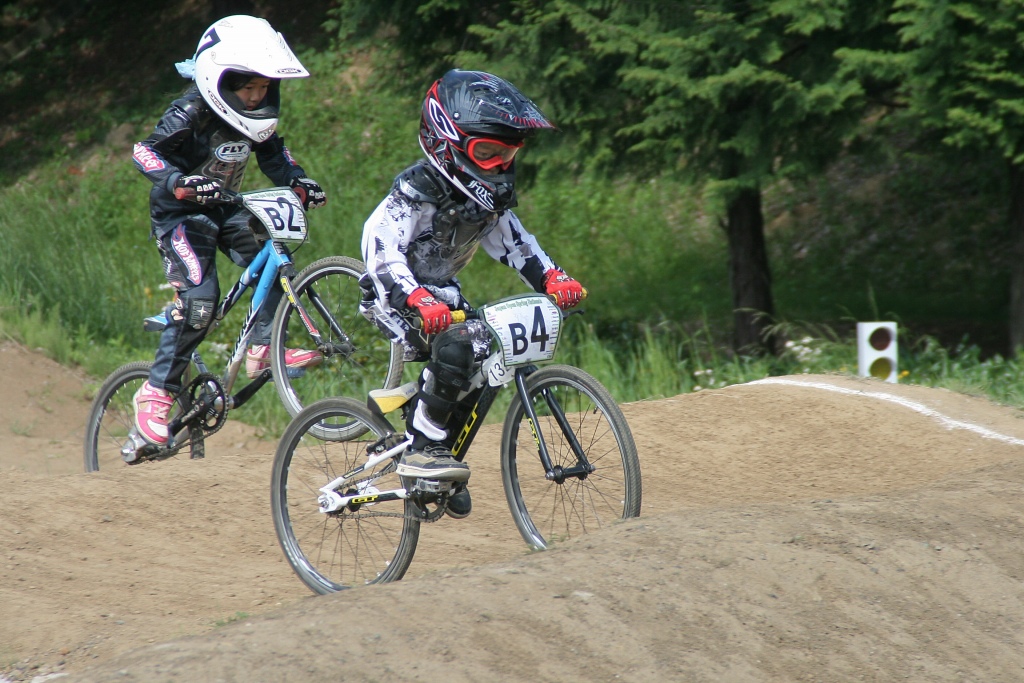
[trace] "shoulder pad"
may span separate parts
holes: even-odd
[[[449,199],[450,191],[443,177],[425,159],[420,161],[401,172],[394,181],[393,188],[413,201],[440,204]]]
[[[204,125],[211,115],[209,107],[197,89],[193,86],[188,89],[182,96],[175,100],[172,104],[180,109],[194,125],[199,126]]]

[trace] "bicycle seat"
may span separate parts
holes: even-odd
[[[370,408],[383,415],[398,409],[408,403],[418,392],[418,383],[414,380],[390,390],[381,389],[371,390],[369,394],[368,404]]]

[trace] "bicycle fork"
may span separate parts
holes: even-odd
[[[516,387],[523,404],[538,451],[538,455],[545,470],[545,478],[560,485],[568,478],[585,479],[597,469],[587,458],[583,448],[579,442],[557,398],[547,389],[543,389],[541,393],[563,435],[569,443],[577,460],[577,465],[565,468],[560,465],[553,465],[541,429],[538,418],[527,389],[525,374],[517,371],[515,375]]]
[[[307,288],[307,297],[322,318],[328,325],[338,341],[333,343],[324,340],[311,317],[302,304],[293,287],[291,280],[294,275],[294,268],[290,262],[282,270],[279,280],[285,296],[290,304],[294,307],[308,333],[314,341],[318,350],[326,356],[341,355],[343,359],[348,357],[355,349],[349,338],[340,327],[325,305],[311,283]]]

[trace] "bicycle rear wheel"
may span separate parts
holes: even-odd
[[[394,431],[385,421],[351,398],[328,398],[308,406],[290,423],[281,439],[273,462],[271,499],[273,520],[278,539],[288,561],[301,580],[315,593],[326,594],[360,584],[383,583],[402,579],[411,562],[418,542],[420,523],[415,517],[416,507],[409,499],[351,504],[336,512],[322,513],[319,509],[320,488],[367,460],[367,447]],[[383,491],[404,488],[395,470],[395,459],[389,459],[359,477],[340,494],[372,496]],[[314,433],[319,425],[331,426],[338,423],[359,425],[363,437],[349,440],[323,440]]]
[[[556,364],[537,371],[527,378],[528,397],[538,417],[536,429],[532,427],[518,392],[512,399],[503,428],[501,452],[502,481],[509,507],[517,527],[527,544],[536,549],[545,549],[553,542],[578,536],[606,527],[616,520],[639,516],[641,506],[641,474],[636,448],[625,417],[606,389],[592,376],[574,367]],[[539,457],[538,434],[542,435],[554,468],[568,469],[580,464],[575,444],[595,470],[585,476],[548,480]]]
[[[288,413],[294,417],[305,407],[320,399],[335,396],[365,397],[372,389],[393,388],[401,382],[403,363],[402,347],[392,343],[358,311],[362,295],[358,281],[364,270],[363,263],[350,257],[334,256],[315,261],[296,276],[292,283],[297,297],[325,342],[330,346],[323,363],[317,366],[289,371],[285,365],[285,354],[289,348],[310,348],[311,339],[295,306],[285,298],[276,312],[271,339],[271,366],[277,391]],[[333,433],[315,429],[316,434],[325,438],[355,437],[356,433],[339,424]]]
[[[107,377],[94,399],[86,422],[84,448],[84,468],[87,473],[125,464],[121,455],[121,449],[127,440],[134,423],[134,394],[148,378],[153,363],[149,361],[137,361],[121,366]],[[188,442],[192,458],[203,458],[204,442],[200,439]],[[181,448],[161,453],[161,458],[176,454]],[[177,407],[171,411],[173,415]]]

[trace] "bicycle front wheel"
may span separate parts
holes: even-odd
[[[329,513],[322,513],[319,506],[320,488],[367,461],[367,448],[394,430],[384,421],[352,398],[329,398],[317,402],[303,410],[287,427],[276,451],[272,476],[272,514],[278,539],[288,561],[301,580],[315,593],[326,594],[360,584],[383,583],[401,579],[411,563],[418,540],[420,523],[415,516],[417,506],[408,499],[365,501],[382,492],[402,489],[403,485],[395,470],[395,459],[389,459],[355,477],[341,495],[360,495],[365,499]],[[351,440],[323,440],[314,433],[318,426],[337,424],[359,424],[363,437]]]
[[[298,310],[286,297],[282,300],[274,319],[271,344],[271,365],[276,389],[288,413],[294,417],[305,407],[320,399],[336,396],[365,397],[371,389],[393,388],[401,382],[403,364],[402,348],[389,340],[358,311],[362,293],[358,281],[364,270],[363,263],[350,257],[334,256],[315,261],[296,276],[292,284],[298,299],[329,348],[322,365],[290,370],[285,366],[285,355],[290,348],[310,348],[311,338]],[[357,436],[354,432],[316,432],[322,438],[344,438]]]
[[[545,549],[553,542],[579,536],[605,527],[617,520],[639,516],[641,506],[641,474],[636,448],[625,417],[606,389],[592,376],[574,367],[556,364],[539,370],[529,376],[526,383],[530,402],[537,416],[537,424],[532,427],[518,392],[513,398],[503,428],[501,451],[502,479],[507,501],[516,525],[527,544],[536,549]],[[555,474],[554,479],[548,479],[539,455],[539,437],[546,446]],[[588,463],[594,470],[586,475],[561,477],[557,474]]]

